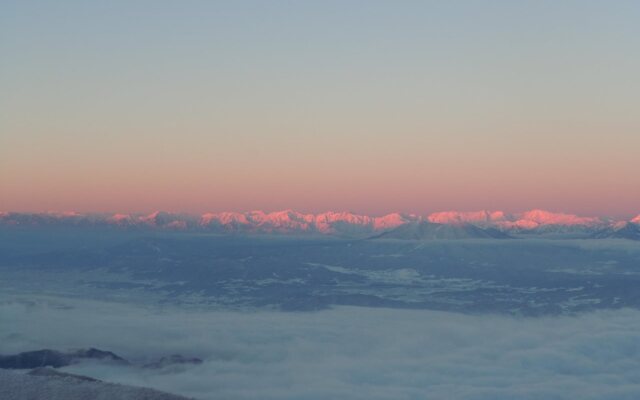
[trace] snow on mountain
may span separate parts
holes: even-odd
[[[278,211],[280,212],[265,213],[262,211],[253,211],[244,213],[236,212],[208,213],[201,216],[199,225],[206,228],[220,229],[224,231],[245,232],[284,232],[307,231],[310,229],[312,220],[311,215],[302,214],[291,210]]]
[[[381,217],[372,217],[364,215],[360,215],[347,212],[326,212],[315,216],[315,227],[318,232],[329,234],[334,234],[338,233],[347,234],[368,233],[393,228],[409,221],[409,219],[399,214],[391,214]]]
[[[373,218],[368,216],[354,214],[349,212],[333,212],[331,211],[320,214],[315,217],[316,223],[321,227],[320,231],[329,231],[324,229],[325,226],[327,229],[336,224],[345,223],[343,224],[359,225],[364,226],[372,224]]]
[[[117,213],[115,214],[110,216],[106,218],[107,222],[112,223],[118,225],[128,225],[133,224],[134,220],[131,215],[127,214],[123,214]]]
[[[431,222],[436,223],[448,224],[461,223],[469,223],[479,225],[489,225],[507,228],[514,228],[530,229],[545,225],[558,225],[571,226],[578,225],[591,226],[599,224],[602,222],[599,218],[591,217],[582,217],[572,214],[556,213],[538,209],[528,211],[517,214],[507,214],[501,211],[483,211],[465,212],[451,211],[434,213],[429,215],[427,219]]]
[[[572,214],[556,213],[538,209],[534,209],[526,212],[514,214],[508,214],[501,211],[485,211],[463,212],[452,211],[435,213],[429,215],[427,219],[432,223],[451,224],[472,224],[481,227],[492,227],[500,229],[504,231],[523,231],[540,230],[544,231],[565,230],[569,228],[573,230],[583,227],[589,228],[603,225],[602,219],[591,217],[582,217]]]
[[[194,222],[193,217],[187,215],[175,214],[161,211],[157,211],[148,215],[140,216],[136,219],[141,223],[153,227],[158,227],[181,230],[185,229]]]
[[[432,213],[427,217],[428,221],[433,223],[448,224],[464,223],[481,224],[486,225],[498,222],[507,221],[508,217],[503,211],[482,211],[468,212],[451,211]]]
[[[406,216],[397,213],[379,217],[373,217],[346,212],[328,212],[317,214],[305,214],[292,210],[286,210],[268,213],[260,211],[254,211],[243,213],[234,212],[212,213],[203,214],[199,221],[200,226],[228,231],[263,233],[277,232],[282,233],[311,232],[326,234],[349,234],[366,233],[393,228],[416,219],[416,217]]]
[[[244,226],[248,226],[249,222],[244,214],[235,212],[224,212],[220,213],[207,213],[202,215],[199,221],[199,226],[210,227],[223,227],[227,230],[237,230]]]
[[[377,231],[381,231],[395,228],[401,225],[412,222],[418,221],[420,217],[413,215],[405,215],[397,213],[393,213],[384,216],[375,218],[374,223],[374,229]]]
[[[259,215],[263,217],[256,226],[260,229],[269,232],[289,232],[308,231],[312,230],[312,227],[314,216],[310,214],[304,214],[291,210],[283,210],[285,211],[274,212],[267,214],[258,212],[254,212],[251,214],[255,221]]]
[[[546,225],[574,226],[578,225],[585,226],[594,226],[599,224],[602,222],[599,218],[591,217],[581,217],[573,214],[555,213],[543,210],[535,209],[520,214],[518,220],[514,221],[515,226],[527,229],[533,228]]]
[[[282,233],[286,234],[309,233],[354,236],[366,236],[395,229],[404,225],[423,221],[443,225],[472,225],[481,229],[493,228],[508,233],[571,233],[590,234],[608,228],[612,228],[615,222],[594,217],[585,217],[572,214],[550,212],[543,210],[535,209],[521,213],[509,214],[502,211],[475,211],[469,212],[449,211],[433,213],[424,218],[420,216],[395,213],[377,217],[346,212],[337,212],[329,211],[317,214],[303,213],[292,210],[269,212],[260,211],[207,213],[197,216],[164,212],[159,211],[149,214],[82,214],[70,212],[62,213],[24,213],[4,212],[0,213],[0,226],[109,226],[121,229],[125,228],[209,231],[223,233]],[[632,224],[640,225],[640,215],[630,220]]]

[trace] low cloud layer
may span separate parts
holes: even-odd
[[[473,316],[440,312],[379,309],[347,307],[312,313],[246,312],[211,311],[140,307],[122,304],[52,299],[25,302],[12,297],[0,303],[0,352],[7,353],[46,347],[60,349],[92,346],[112,351],[138,362],[173,353],[204,358],[202,365],[166,370],[156,370],[88,364],[75,365],[64,370],[115,382],[144,386],[203,399],[522,399],[637,399],[640,395],[640,310],[601,311],[570,317],[518,318],[502,316]]]

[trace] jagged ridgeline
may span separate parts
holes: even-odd
[[[200,215],[178,214],[159,212],[148,214],[84,214],[71,212],[67,213],[0,213],[0,227],[15,228],[42,227],[64,227],[109,228],[124,230],[170,230],[174,231],[246,234],[310,234],[349,237],[373,237],[403,239],[416,239],[507,238],[513,235],[534,235],[597,238],[617,238],[640,240],[640,215],[629,220],[595,217],[583,217],[575,215],[537,210],[511,214],[497,211],[459,212],[439,212],[424,216],[396,213],[380,216],[370,216],[344,212],[328,212],[317,214],[307,214],[289,210],[266,213],[261,211],[208,213]]]

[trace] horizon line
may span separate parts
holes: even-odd
[[[483,213],[501,213],[507,216],[514,216],[534,212],[540,212],[552,214],[574,216],[588,218],[614,218],[627,217],[632,218],[640,215],[640,208],[637,213],[626,214],[589,214],[581,213],[579,214],[567,211],[560,211],[542,208],[535,208],[525,209],[518,211],[505,211],[498,209],[476,209],[472,210],[450,209],[441,210],[422,213],[399,211],[393,211],[381,213],[367,213],[354,211],[345,209],[337,210],[333,210],[329,209],[324,211],[312,212],[300,211],[294,208],[285,208],[266,211],[262,209],[238,210],[207,211],[201,212],[179,211],[174,211],[159,209],[155,209],[151,211],[86,211],[64,210],[24,211],[0,211],[0,216],[10,214],[36,214],[66,216],[71,217],[76,216],[103,215],[115,215],[146,216],[158,213],[163,213],[175,215],[194,216],[203,216],[209,214],[233,213],[240,214],[256,213],[271,214],[290,212],[306,215],[313,215],[315,216],[329,213],[340,214],[344,213],[361,216],[374,217],[382,217],[397,214],[405,216],[426,217],[432,216],[438,214],[454,213],[462,215],[466,214]]]

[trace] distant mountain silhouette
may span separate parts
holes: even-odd
[[[469,224],[442,224],[423,221],[422,222],[406,224],[397,228],[374,237],[380,239],[424,240],[440,240],[463,239],[508,239],[510,236],[494,228],[482,228]]]
[[[111,352],[93,348],[85,349],[68,352],[63,352],[47,349],[24,352],[14,355],[0,355],[0,368],[9,369],[31,369],[41,367],[52,367],[57,368],[67,366],[83,360],[91,359],[112,362],[120,364],[129,364],[128,361]]]
[[[640,226],[636,224],[632,223],[622,223],[620,225],[603,229],[595,233],[592,237],[599,239],[608,238],[623,239],[636,240],[640,240]]]

